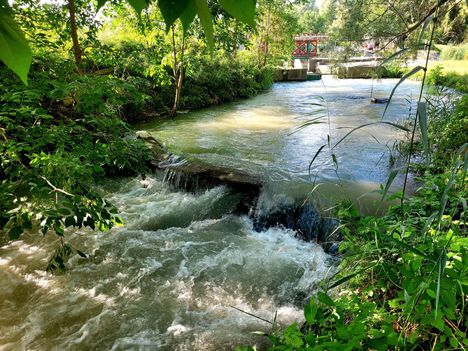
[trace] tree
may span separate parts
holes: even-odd
[[[186,48],[186,32],[182,30],[179,40],[176,39],[176,32],[178,31],[178,27],[176,24],[172,24],[171,29],[172,48],[173,62],[172,64],[173,68],[173,75],[175,91],[173,107],[172,108],[169,115],[173,118],[176,114],[178,109],[182,88],[184,73],[184,56]]]
[[[458,1],[454,0],[431,0],[425,1],[401,0],[397,1],[391,0],[330,0],[329,6],[334,6],[335,19],[332,21],[331,31],[335,40],[342,43],[361,42],[370,37],[381,42],[384,48],[392,44],[397,45],[401,47],[409,45],[409,38],[412,33],[415,33],[426,20],[436,15],[440,18]]]
[[[32,59],[32,54],[23,32],[11,15],[11,8],[7,0],[0,0],[0,59],[21,78],[24,83],[27,83],[27,76]],[[156,2],[160,9],[166,24],[166,28],[169,30],[176,20],[180,18],[184,29],[188,28],[197,15],[204,30],[208,45],[212,48],[214,47],[213,30],[213,20],[206,0],[180,0],[176,2],[172,0],[160,0]],[[252,26],[255,26],[255,14],[256,0],[219,0],[221,5],[231,16]],[[155,0],[126,0],[135,10],[139,14]],[[98,0],[98,9],[105,5],[108,0]],[[80,59],[80,50],[75,52]],[[69,7],[70,15],[73,10],[74,7]]]
[[[294,45],[294,36],[299,29],[298,20],[298,16],[294,9],[293,4],[280,0],[261,0],[258,5],[257,14],[258,21],[257,28],[258,33],[254,38],[257,47],[258,65],[262,67],[268,64],[279,65],[286,61],[290,60],[291,55]]]
[[[73,51],[75,59],[76,64],[79,70],[82,64],[82,51],[79,42],[78,38],[75,5],[75,1],[73,0],[68,0],[67,5],[67,9],[68,7],[70,21],[71,31],[71,36],[73,44]]]

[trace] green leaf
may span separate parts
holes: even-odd
[[[321,122],[320,120],[324,118],[324,116],[321,116],[308,120],[296,128],[295,129],[294,131],[289,134],[288,135],[288,136],[293,134],[311,125],[316,124],[323,124],[322,120]],[[324,111],[322,110],[318,111],[316,111],[312,114],[318,113],[322,113]]]
[[[56,224],[54,227],[54,229],[57,235],[62,236],[64,235],[64,227],[60,224]]]
[[[181,20],[184,32],[187,32],[196,15],[196,9],[195,5],[193,1],[189,1],[187,8],[186,8],[182,14],[181,13],[180,20]]]
[[[304,343],[303,339],[303,335],[297,327],[296,323],[295,323],[291,325],[285,330],[283,335],[285,343],[289,346],[292,346],[293,349],[298,349],[302,347]]]
[[[404,248],[405,248],[414,253],[432,262],[435,262],[434,259],[429,256],[418,249],[414,247],[409,245],[402,241],[393,237],[390,235],[387,236],[387,238],[393,241]]]
[[[383,119],[388,108],[392,98],[395,92],[399,85],[405,81],[407,79],[421,70],[425,70],[425,68],[421,66],[416,66],[409,72],[402,77],[394,87],[391,92],[390,96],[382,116],[382,120]]]
[[[166,32],[168,32],[170,28],[178,18],[182,16],[191,1],[192,0],[158,0],[158,6],[164,19],[166,26]]]
[[[68,227],[74,226],[76,223],[74,216],[69,216],[65,218],[65,226]]]
[[[435,314],[435,318],[437,318],[439,308],[440,296],[440,292],[442,277],[444,272],[447,259],[447,257],[445,249],[444,249],[439,259],[438,266],[438,273],[437,286],[436,295]]]
[[[251,26],[251,27],[255,27],[255,14],[256,0],[220,0],[220,3],[224,10],[233,17]]]
[[[318,307],[316,303],[311,299],[309,303],[310,304],[305,305],[304,310],[304,315],[306,320],[309,325],[312,325],[315,321],[315,317],[317,313],[318,309]]]
[[[0,6],[0,58],[13,72],[17,74],[24,84],[28,85],[27,77],[32,60],[32,53],[22,31],[13,19],[8,13],[6,8]]]
[[[325,293],[323,292],[319,292],[317,295],[319,301],[324,304],[328,306],[334,306],[335,304],[333,300]]]
[[[80,250],[76,250],[76,251],[80,257],[81,256],[83,258],[87,258],[87,255],[81,251]]]
[[[145,7],[146,8],[148,4],[145,0],[127,0],[127,1],[134,9],[139,15]]]
[[[310,163],[309,164],[308,170],[309,174],[310,177],[311,169],[312,165],[317,157],[318,157],[320,153],[326,145],[327,144],[323,145],[322,145],[315,154]]]
[[[384,189],[383,192],[381,200],[382,201],[384,200],[391,186],[391,185],[398,174],[403,168],[399,168],[392,170],[389,175]]]
[[[367,267],[357,271],[358,272],[353,273],[341,278],[328,287],[327,290],[333,289],[334,288],[348,281],[358,275],[362,273],[375,266],[376,266],[376,262],[375,264],[370,265]]]
[[[426,161],[429,162],[430,152],[429,142],[428,131],[427,110],[426,106],[426,102],[418,102],[417,105],[417,111],[421,136],[422,141],[426,158]]]
[[[373,125],[380,124],[386,124],[392,126],[396,128],[404,131],[409,132],[409,129],[401,125],[394,123],[386,121],[381,121],[377,122],[367,123],[354,128],[339,140],[333,147],[334,148],[340,144],[343,141],[351,134],[355,131],[362,128]]]
[[[432,16],[428,16],[424,21],[423,26],[422,25],[421,31],[418,37],[417,43],[418,45],[420,44],[423,37],[425,31],[428,25],[432,19]]]
[[[335,166],[336,170],[338,170],[338,163],[337,158],[335,153],[332,153],[332,160]]]
[[[383,66],[384,65],[388,62],[390,61],[409,50],[409,48],[403,48],[403,49],[391,55],[384,60],[382,62],[379,66]]]
[[[432,320],[430,324],[438,329],[443,332],[444,330],[445,325],[442,319],[440,318],[434,318],[436,319]]]
[[[194,2],[202,27],[203,27],[207,42],[209,48],[212,50],[214,49],[213,25],[212,17],[206,1],[207,0],[191,0]]]

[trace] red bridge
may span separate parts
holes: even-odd
[[[318,56],[318,47],[319,43],[328,41],[328,36],[323,34],[303,33],[305,34],[299,34],[294,37],[295,43],[295,48],[293,52],[293,59],[307,59]]]

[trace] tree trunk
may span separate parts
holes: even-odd
[[[183,66],[185,46],[185,33],[183,34],[182,41],[180,49],[180,62],[177,57],[177,47],[175,37],[175,24],[172,27],[172,33],[173,55],[173,70],[175,90],[175,94],[173,106],[169,114],[170,117],[174,117],[177,112],[180,99],[183,81]]]
[[[268,6],[268,10],[266,22],[266,35],[265,46],[264,59],[262,67],[266,66],[269,52],[270,31],[270,20],[271,10],[270,6]]]
[[[68,0],[68,4],[67,5],[69,12],[71,27],[71,35],[73,43],[73,51],[75,59],[75,61],[79,71],[80,71],[81,66],[82,62],[82,52],[79,43],[78,39],[76,19],[75,6],[74,0]]]

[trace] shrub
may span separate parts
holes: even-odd
[[[468,44],[460,44],[462,45],[455,46],[447,45],[449,46],[444,46],[441,51],[440,58],[443,60],[468,60]]]
[[[59,247],[49,263],[49,269],[64,269],[66,259],[74,250],[63,241],[65,227],[86,227],[103,230],[122,223],[116,209],[91,188],[95,180],[105,175],[137,174],[147,170],[150,152],[143,142],[128,137],[129,127],[119,117],[122,108],[133,98],[138,104],[143,98],[128,83],[101,77],[71,76],[69,81],[56,79],[54,69],[36,64],[29,88],[21,85],[3,69],[0,73],[3,79],[0,85],[0,176],[0,241],[18,239],[25,230],[30,230],[35,224],[44,235],[52,230],[60,238]]]

